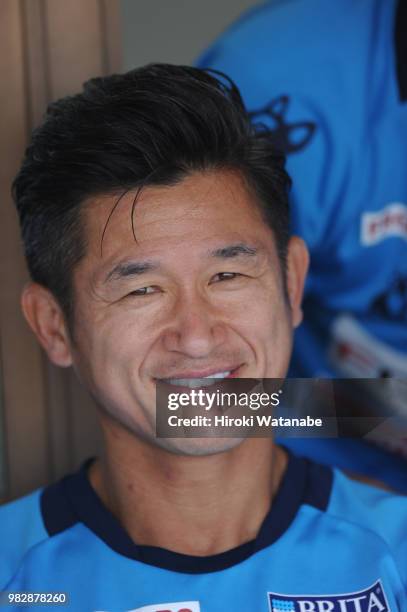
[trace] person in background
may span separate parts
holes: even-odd
[[[222,71],[237,83],[254,123],[264,124],[273,130],[276,144],[288,157],[288,169],[293,179],[291,199],[293,232],[303,237],[310,251],[311,260],[304,301],[304,322],[296,332],[290,372],[293,377],[407,378],[407,37],[407,7],[405,2],[394,0],[344,0],[333,2],[322,0],[275,0],[260,4],[228,29],[198,60],[198,65]],[[293,440],[286,443],[301,452],[383,480],[407,493],[407,435],[404,427],[396,439],[386,442],[388,452],[360,440]],[[383,382],[382,401],[369,399],[368,383],[361,383],[358,398],[366,413],[384,416],[407,415],[406,383],[396,388],[390,382]]]

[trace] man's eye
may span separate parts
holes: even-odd
[[[151,294],[156,292],[157,291],[157,287],[153,286],[146,286],[148,287],[143,287],[132,291],[125,297],[139,296],[143,296]]]
[[[213,277],[212,282],[216,282],[223,281],[232,280],[240,275],[239,273],[227,272],[222,272],[217,274]]]

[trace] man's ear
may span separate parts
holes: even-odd
[[[287,291],[291,309],[293,326],[296,327],[301,323],[303,316],[301,305],[305,280],[309,264],[309,253],[304,241],[296,236],[292,236],[288,244],[287,261]]]
[[[30,282],[24,287],[21,298],[21,304],[24,315],[29,325],[40,343],[45,350],[50,360],[56,365],[63,367],[67,367],[71,365],[72,361],[69,336],[65,320],[61,308],[50,291],[41,285],[36,283]]]

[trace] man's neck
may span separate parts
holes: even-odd
[[[269,510],[286,468],[287,461],[285,453],[269,439],[250,438],[231,450],[213,455],[196,457],[176,455],[141,441],[127,432],[114,427],[105,429],[106,453],[91,466],[89,477],[93,488],[107,507],[117,518],[133,541],[141,545],[156,546],[181,553],[200,556],[216,554],[236,547],[255,538],[263,521]]]

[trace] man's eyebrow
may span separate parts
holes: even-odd
[[[217,258],[222,258],[226,259],[241,256],[241,255],[251,257],[258,255],[258,249],[243,243],[238,243],[219,248],[211,252],[210,255]]]
[[[113,280],[113,281],[122,279],[127,277],[134,276],[139,276],[147,272],[149,272],[158,268],[158,264],[150,261],[142,261],[138,262],[134,261],[128,262],[121,262],[116,265],[107,275],[103,282],[106,283]]]

